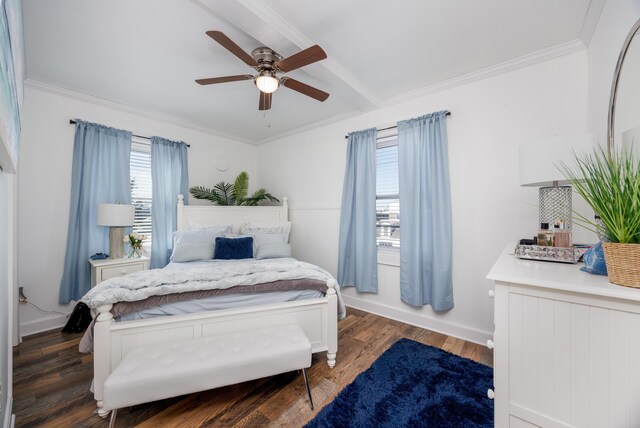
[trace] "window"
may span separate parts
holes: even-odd
[[[150,251],[152,236],[152,222],[151,218],[152,196],[151,153],[151,147],[147,142],[141,141],[133,140],[131,149],[130,162],[131,190],[132,203],[135,207],[133,232],[144,235],[147,238],[143,241],[143,245],[147,251]]]
[[[398,154],[397,135],[392,137],[380,138],[377,143],[376,158],[376,212],[377,242],[378,248],[389,249],[399,249],[400,243],[400,214],[398,174]]]

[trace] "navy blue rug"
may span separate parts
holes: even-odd
[[[493,427],[493,401],[487,397],[487,389],[493,388],[493,369],[481,364],[408,339],[401,339],[379,357],[368,370],[362,373],[313,419],[306,427],[439,427]]]

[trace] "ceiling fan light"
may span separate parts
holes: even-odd
[[[278,88],[280,83],[279,79],[270,74],[262,73],[255,78],[255,84],[259,90],[265,93],[271,93],[275,92]]]

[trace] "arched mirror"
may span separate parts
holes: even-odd
[[[640,149],[640,20],[638,20],[632,28],[623,45],[615,71],[610,100],[607,143],[610,152],[616,147],[629,147],[632,143],[635,151]]]

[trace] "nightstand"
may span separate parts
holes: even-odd
[[[111,258],[95,260],[89,259],[89,262],[91,266],[91,287],[105,280],[110,278],[123,276],[130,273],[149,269],[149,258],[144,256],[137,258],[131,258],[111,259]]]

